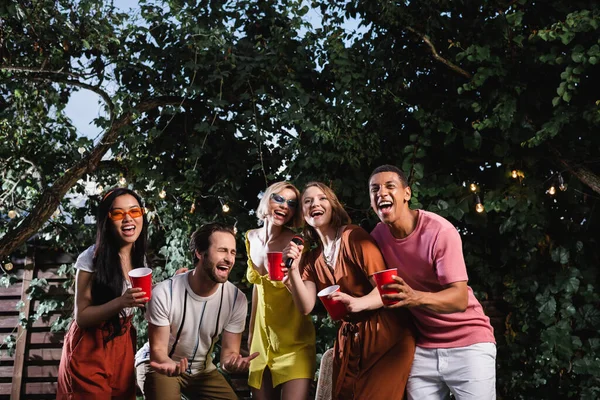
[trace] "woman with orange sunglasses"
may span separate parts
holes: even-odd
[[[57,399],[135,399],[136,395],[134,362],[135,344],[135,331],[131,324],[131,317],[134,307],[143,307],[148,300],[148,295],[139,288],[132,288],[127,274],[130,270],[146,266],[146,253],[148,222],[145,218],[141,199],[134,191],[124,188],[117,188],[106,192],[98,206],[96,243],[80,254],[76,262],[74,319],[66,336],[59,368]]]

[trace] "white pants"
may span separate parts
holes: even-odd
[[[439,399],[448,399],[451,391],[457,400],[496,400],[495,382],[496,378],[495,362],[496,358],[496,346],[492,343],[479,343],[467,347],[443,349],[433,349],[416,347],[415,355],[407,385],[408,400]]]

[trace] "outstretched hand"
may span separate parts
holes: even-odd
[[[171,360],[164,362],[158,363],[160,362],[152,361],[150,362],[150,366],[158,373],[171,377],[178,376],[186,370],[188,365],[188,361],[186,357],[177,363]]]
[[[389,289],[399,292],[392,294],[384,294],[382,297],[387,300],[393,301],[397,301],[397,303],[389,305],[385,305],[386,308],[413,307],[419,306],[421,303],[421,293],[414,290],[400,277],[394,275],[392,278],[396,283],[384,285],[381,287],[384,289]]]
[[[249,366],[251,360],[255,359],[259,354],[259,352],[256,352],[246,357],[243,357],[239,354],[232,355],[229,359],[222,364],[221,367],[225,372],[232,373],[244,372],[248,370]]]

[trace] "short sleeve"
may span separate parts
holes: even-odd
[[[462,249],[462,243],[459,232],[453,227],[451,228],[442,229],[439,233],[434,246],[434,252],[433,257],[434,261],[434,265],[440,285],[447,285],[454,282],[464,281],[468,281],[468,277],[464,260]]]
[[[94,273],[95,269],[93,263],[93,259],[95,247],[94,245],[88,248],[79,255],[74,265],[75,269],[77,269],[92,273]]]
[[[351,231],[348,237],[348,248],[351,255],[357,265],[362,268],[366,275],[370,277],[375,273],[387,269],[386,264],[380,250],[375,241],[365,230],[359,227],[357,227]]]
[[[237,290],[237,294],[231,317],[224,328],[228,332],[237,334],[238,333],[242,333],[245,329],[245,325],[247,313],[248,306],[247,299],[243,292],[237,288],[233,290]]]
[[[158,284],[153,288],[151,300],[147,303],[146,320],[150,323],[156,326],[170,326],[169,313],[171,306],[171,300],[169,294],[169,285],[174,284],[171,278]]]

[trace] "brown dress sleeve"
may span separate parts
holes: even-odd
[[[315,269],[315,252],[318,250],[314,250],[303,253],[300,262],[299,268],[301,276],[303,281],[317,282],[318,278]]]

